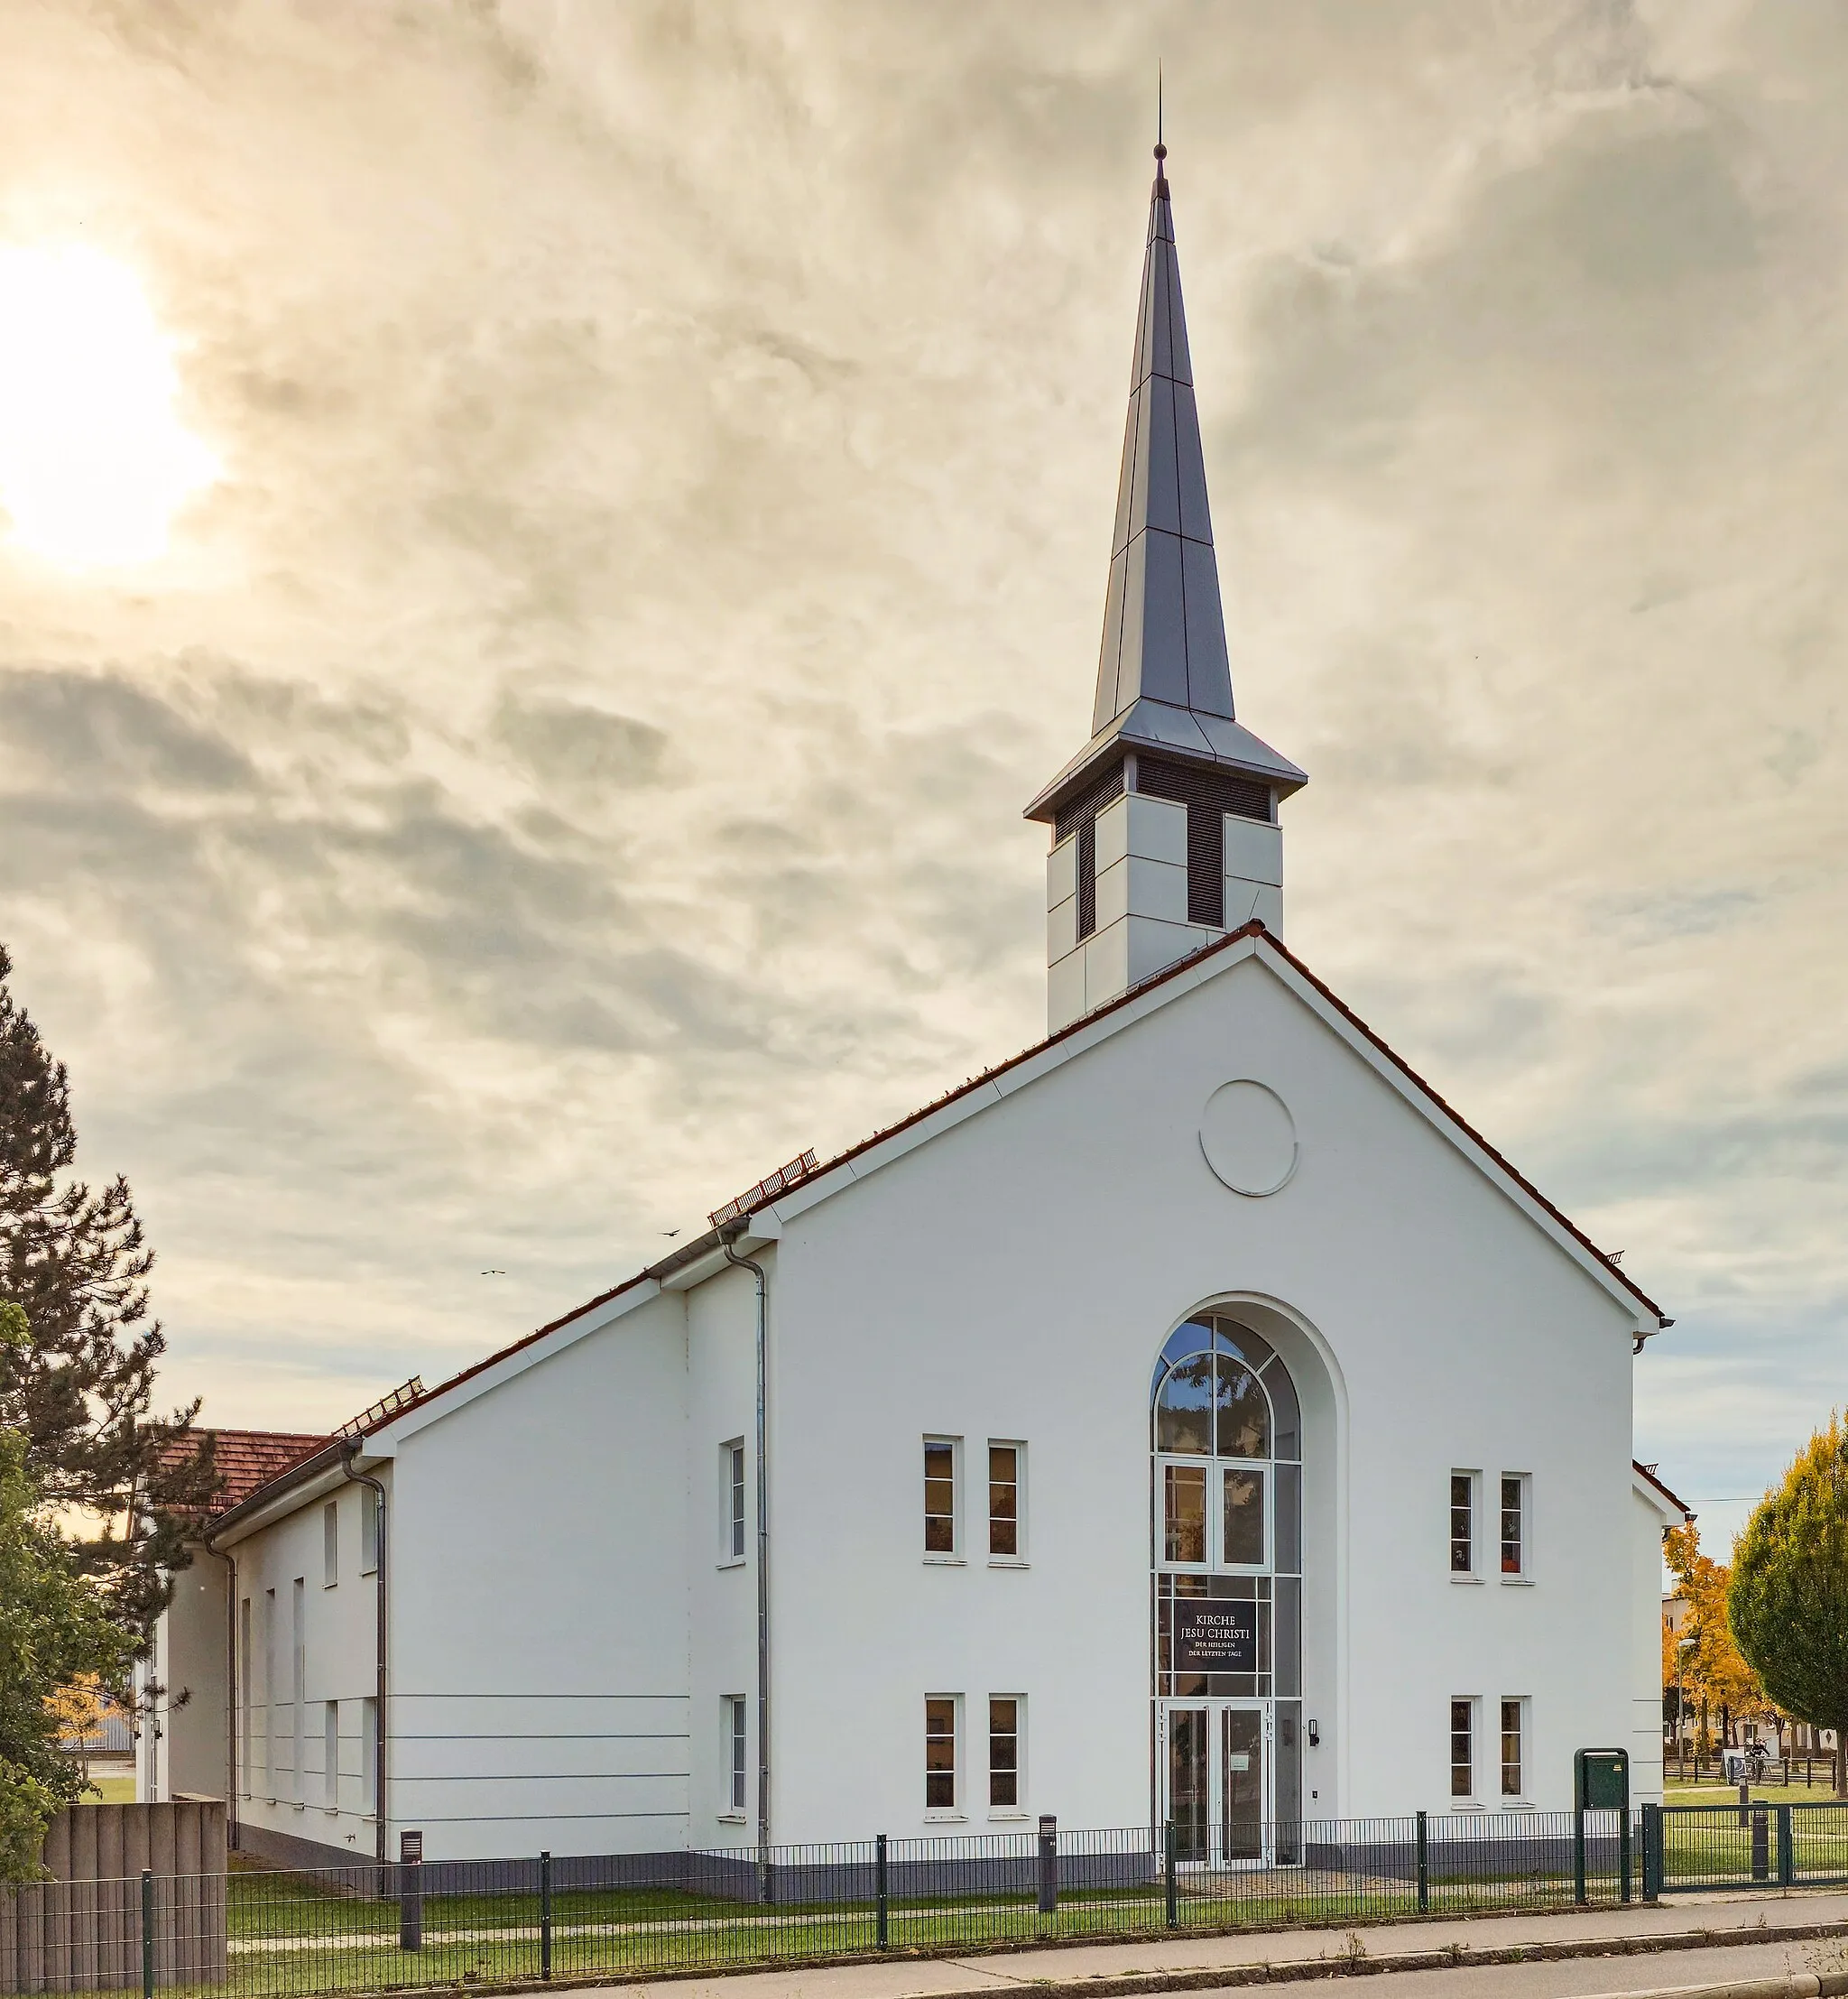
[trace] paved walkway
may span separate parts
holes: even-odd
[[[1797,1891],[1789,1893],[1678,1895],[1657,1904],[1552,1914],[1529,1913],[1356,1926],[1347,1930],[1279,1930],[1216,1937],[1156,1937],[1134,1941],[700,1977],[673,1982],[672,1999],[922,1999],[922,1995],[1004,1993],[1009,1986],[1084,1984],[1106,1995],[1119,1981],[1171,1977],[1191,1991],[1214,1990],[1213,1972],[1225,1971],[1229,1984],[1245,1983],[1255,1968],[1326,1963],[1348,1970],[1387,1969],[1376,1961],[1440,1952],[1455,1955],[1461,1967],[1404,1968],[1392,1974],[1391,1999],[1483,1999],[1487,1993],[1523,1999],[1659,1991],[1724,1980],[1848,1968],[1848,1893]],[[1580,1945],[1575,1956],[1500,1966],[1467,1962],[1488,1953],[1528,1948],[1554,1951]],[[661,1986],[640,1983],[592,1988],[628,1999],[664,1999]],[[1839,1925],[1840,1937],[1781,1938],[1759,1933]],[[1696,1934],[1739,1940],[1677,1949],[1668,1940]],[[1667,1948],[1648,1948],[1651,1938],[1663,1939]]]

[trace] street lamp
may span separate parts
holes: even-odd
[[[1678,1761],[1685,1761],[1685,1698],[1683,1691],[1683,1670],[1686,1652],[1694,1648],[1698,1642],[1691,1635],[1677,1640],[1676,1688],[1677,1695],[1676,1735]]]

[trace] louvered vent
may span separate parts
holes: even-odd
[[[1144,756],[1137,764],[1137,790],[1144,794],[1184,804],[1187,814],[1188,921],[1217,929],[1224,924],[1224,814],[1270,822],[1272,809],[1270,789],[1257,781]]]
[[[1123,793],[1123,766],[1120,762],[1100,775],[1063,806],[1057,814],[1054,833],[1054,845],[1064,840],[1086,821],[1094,819],[1098,810]]]
[[[1077,901],[1076,935],[1080,939],[1089,937],[1095,930],[1095,823],[1094,815],[1084,819],[1078,827],[1076,859]]]

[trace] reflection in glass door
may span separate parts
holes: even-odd
[[[1176,1859],[1180,1865],[1204,1865],[1210,1857],[1209,1812],[1211,1794],[1209,1712],[1204,1707],[1174,1707],[1167,1709],[1168,1757],[1167,1762],[1168,1815],[1175,1827]]]
[[[1226,1707],[1222,1712],[1222,1803],[1223,1850],[1226,1862],[1257,1862],[1265,1858],[1265,1778],[1264,1712],[1255,1707]]]
[[[1190,1867],[1262,1865],[1271,1861],[1268,1713],[1262,1705],[1215,1703],[1163,1707],[1164,1816],[1173,1823],[1177,1864]]]

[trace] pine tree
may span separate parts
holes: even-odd
[[[0,1424],[23,1436],[25,1473],[52,1518],[88,1524],[70,1537],[73,1558],[122,1621],[145,1631],[168,1595],[167,1572],[185,1566],[185,1526],[208,1502],[217,1481],[208,1440],[190,1430],[198,1402],[162,1419],[152,1415],[156,1365],[165,1348],[161,1328],[149,1319],[146,1279],[153,1263],[124,1177],[96,1190],[70,1175],[77,1143],[65,1068],[45,1050],[34,1023],[8,990],[11,959],[0,946],[0,1298],[23,1307],[29,1333],[24,1341],[0,1343]]]

